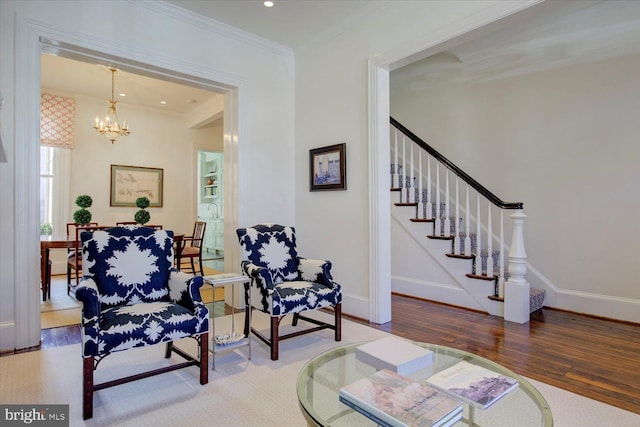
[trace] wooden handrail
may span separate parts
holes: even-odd
[[[481,194],[494,205],[501,208],[506,209],[523,210],[523,202],[504,202],[490,191],[475,180],[448,159],[441,154],[409,130],[394,118],[390,116],[390,123],[420,147],[426,151],[437,160],[443,164],[455,174]]]

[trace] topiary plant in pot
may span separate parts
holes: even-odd
[[[75,201],[76,205],[82,208],[74,212],[73,217],[74,221],[79,224],[83,225],[90,224],[92,217],[91,213],[86,209],[92,206],[92,198],[87,195],[79,195]]]
[[[136,199],[136,206],[141,209],[135,213],[134,219],[137,224],[144,225],[150,221],[150,213],[146,209],[150,204],[150,200],[146,197],[141,197]]]

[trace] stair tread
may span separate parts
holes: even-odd
[[[426,236],[430,239],[443,240],[453,240],[455,236],[443,236],[428,235]]]
[[[470,260],[474,258],[474,256],[472,255],[458,254],[446,253],[446,256],[453,258],[463,259],[467,259]]]
[[[413,222],[434,222],[434,219],[418,218],[411,218],[410,221]]]
[[[467,273],[466,276],[470,278],[485,280],[490,281],[496,280],[498,277],[497,275],[491,276],[481,275],[469,273]]]
[[[417,203],[395,203],[395,206],[413,206],[413,207],[417,206]]]

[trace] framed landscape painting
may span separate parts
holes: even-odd
[[[163,169],[120,165],[111,165],[111,176],[110,205],[116,207],[136,207],[136,199],[140,197],[147,197],[150,202],[149,207],[163,207]]]
[[[343,143],[310,150],[309,164],[310,170],[310,191],[331,190],[346,190],[346,159],[345,152],[346,144]]]

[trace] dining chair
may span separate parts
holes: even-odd
[[[51,277],[52,261],[49,259],[46,265],[45,270],[44,281],[41,280],[42,301],[46,301],[47,299],[51,299]]]
[[[67,238],[70,240],[75,237],[75,243],[73,248],[68,249],[67,258],[67,294],[69,295],[72,287],[71,284],[71,275],[72,269],[75,273],[75,285],[77,288],[82,269],[82,260],[81,255],[76,256],[76,249],[80,247],[78,243],[78,236],[76,232],[77,228],[82,227],[94,227],[98,226],[98,222],[91,222],[85,225],[74,222],[72,223],[66,223]]]
[[[194,261],[197,257],[200,271],[199,275],[203,275],[202,250],[206,226],[206,222],[202,221],[195,221],[193,232],[191,236],[185,236],[182,242],[180,260],[177,261],[182,263],[182,259],[187,258],[189,259],[192,273],[197,275]],[[177,265],[177,269],[181,269],[181,265]]]

